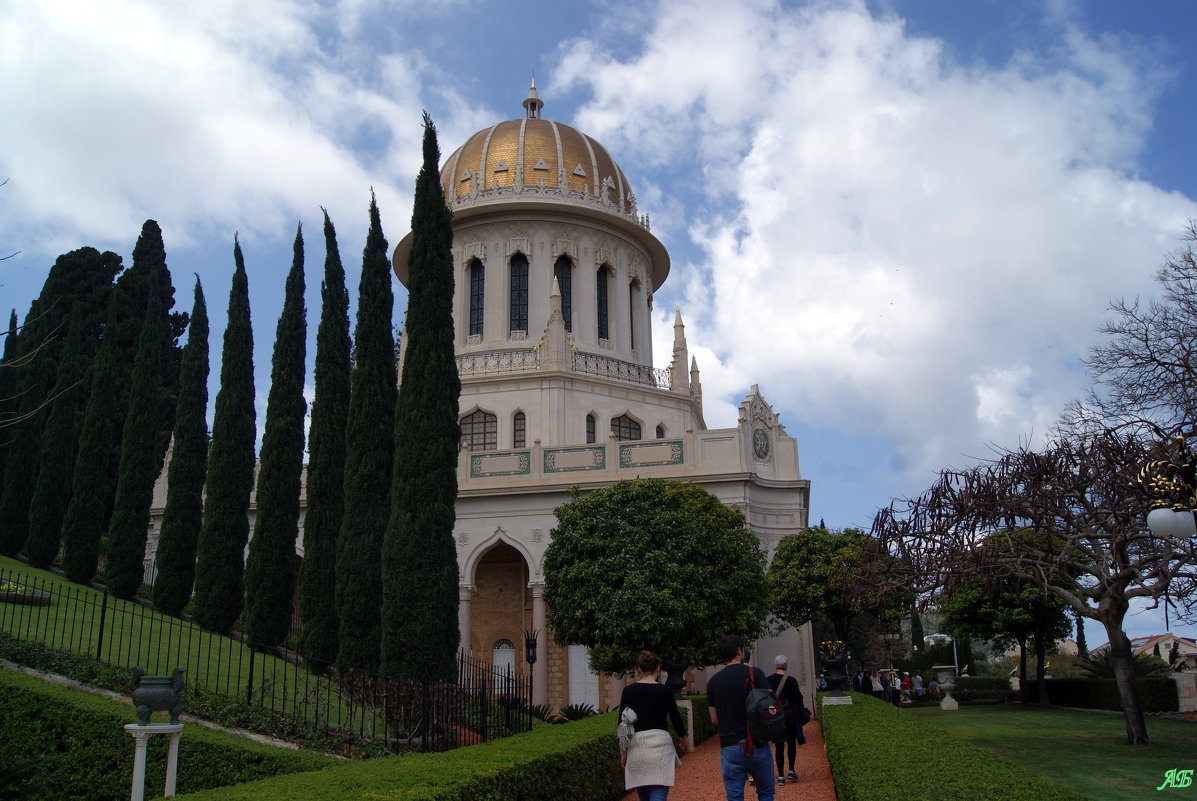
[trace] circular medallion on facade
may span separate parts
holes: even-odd
[[[770,454],[770,442],[768,434],[763,428],[756,428],[753,432],[753,450],[755,458],[762,461],[767,460]]]

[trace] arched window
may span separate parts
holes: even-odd
[[[497,417],[482,410],[478,410],[461,418],[461,440],[464,446],[476,451],[493,450],[497,449]]]
[[[611,420],[611,429],[618,441],[637,440],[641,440],[641,428],[639,423],[626,415],[622,415]]]
[[[562,309],[565,330],[572,332],[572,306],[571,302],[572,294],[572,263],[568,256],[562,255],[556,261],[554,267],[554,275],[556,279],[561,297]]]
[[[527,257],[523,254],[518,252],[512,255],[510,262],[509,297],[509,332],[528,332],[528,273],[529,263]]]
[[[608,309],[608,266],[604,264],[600,266],[596,274],[596,295],[597,329],[598,339],[609,340]]]
[[[515,667],[515,647],[513,642],[507,639],[500,639],[493,644],[492,651],[492,668],[496,677],[506,677],[513,674]]]
[[[632,281],[629,285],[629,347],[634,350],[636,347],[636,316],[637,300],[640,286],[638,281]]]
[[[586,439],[586,444],[595,443],[596,439],[596,420],[593,414],[588,414],[585,419]]]
[[[526,418],[524,412],[516,412],[513,418],[513,437],[512,448],[521,448],[525,447],[526,437]]]
[[[485,282],[485,267],[481,261],[475,259],[471,262],[470,273],[470,302],[469,335],[481,335],[483,331],[484,298]]]
[[[656,439],[665,439],[665,428],[661,425],[656,425]]]

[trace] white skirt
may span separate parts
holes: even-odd
[[[625,768],[625,790],[645,786],[674,786],[676,766],[679,762],[674,744],[667,731],[660,729],[648,729],[634,734],[627,752],[627,760]]]

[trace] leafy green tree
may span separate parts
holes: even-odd
[[[30,504],[29,534],[24,550],[33,566],[47,568],[59,553],[62,525],[75,463],[82,402],[85,371],[82,355],[84,334],[81,308],[77,304],[71,316],[65,349],[61,360],[46,427],[43,432],[39,462],[40,468]]]
[[[165,325],[158,295],[151,292],[146,309],[145,326],[141,335],[134,369],[121,445],[121,456],[112,516],[109,524],[104,573],[105,583],[112,594],[119,598],[131,599],[137,592],[143,580],[145,549],[153,489],[164,455],[158,452],[157,410],[162,380],[162,354],[165,336]]]
[[[435,126],[425,113],[423,146],[424,164],[417,180],[412,220],[412,247],[409,262],[409,295],[405,329],[407,345],[396,410],[394,467],[391,514],[383,546],[382,671],[385,675],[419,678],[425,669],[432,678],[455,679],[458,643],[458,566],[453,533],[457,487],[456,468],[460,435],[457,413],[460,384],[454,355],[452,305],[454,290],[451,213],[445,204],[439,177],[439,155]]]
[[[157,571],[153,591],[153,600],[158,611],[177,616],[182,612],[191,595],[194,578],[197,542],[203,519],[203,492],[208,456],[208,432],[206,420],[209,368],[209,323],[202,286],[197,275],[187,343],[182,354],[174,436],[168,472],[167,494],[156,556]]]
[[[206,497],[203,522],[197,546],[194,617],[201,626],[217,632],[227,632],[242,612],[244,593],[244,549],[249,536],[248,509],[254,482],[256,423],[254,400],[253,347],[247,277],[241,248],[235,237],[234,250],[235,269],[229,298],[228,321],[223,340],[220,389],[216,399],[205,489]]]
[[[301,228],[297,230],[293,250],[293,263],[286,280],[284,304],[277,326],[267,411],[256,494],[256,518],[246,566],[246,633],[252,642],[265,646],[275,646],[283,642],[290,630],[294,585],[295,544],[299,520],[304,440],[304,424],[307,407],[304,391],[306,348],[306,313],[304,305],[304,254]]]
[[[1102,648],[1079,660],[1076,664],[1085,678],[1116,679],[1116,659],[1110,648]],[[1169,677],[1172,671],[1168,664],[1159,657],[1152,654],[1139,653],[1133,655],[1131,660],[1134,666],[1134,674],[1137,678],[1150,677]]]
[[[382,231],[378,208],[372,193],[370,208],[370,225],[364,250],[359,288],[358,311],[350,399],[347,420],[344,502],[346,511],[336,549],[336,597],[339,619],[337,663],[343,668],[376,672],[379,666],[382,589],[382,541],[389,519],[395,407],[397,379],[391,323],[393,296],[386,240]]]
[[[114,443],[118,405],[118,364],[120,353],[116,337],[104,336],[91,372],[90,389],[82,422],[78,449],[71,486],[72,491],[63,522],[63,569],[69,579],[79,583],[89,583],[96,575],[102,536],[107,529],[108,511],[114,482],[106,469],[96,469],[96,465],[106,465]],[[128,299],[115,291],[110,295],[109,306],[110,312]]]
[[[549,623],[558,644],[588,646],[592,668],[600,672],[623,673],[632,669],[642,648],[662,653],[682,648],[692,665],[710,665],[718,660],[713,648],[722,634],[737,634],[751,639],[757,637],[769,610],[765,587],[765,557],[754,534],[747,527],[743,517],[696,484],[656,479],[625,480],[584,495],[574,488],[571,501],[556,509],[557,524],[544,558],[545,594]]]
[[[335,601],[337,539],[342,525],[345,464],[345,431],[350,393],[350,345],[348,312],[349,298],[333,225],[325,210],[324,231],[326,251],[324,278],[321,289],[322,311],[318,329],[315,368],[315,388],[309,438],[309,463],[307,479],[307,504],[304,527],[304,556],[300,576],[300,605],[302,628],[299,650],[307,660],[322,665],[336,660],[338,616]]]
[[[768,582],[772,610],[778,618],[795,627],[810,621],[819,612],[824,613],[832,625],[837,639],[849,643],[851,622],[856,616],[868,614],[876,618],[880,626],[895,626],[909,607],[910,597],[900,592],[878,593],[877,584],[864,578],[874,571],[885,567],[886,557],[878,553],[873,539],[858,529],[831,532],[823,528],[809,528],[801,532],[783,537],[779,543],[769,567]]]

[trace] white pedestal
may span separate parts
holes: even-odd
[[[125,725],[124,729],[135,739],[135,756],[130,801],[144,801],[145,793],[146,756],[149,737],[154,734],[163,734],[169,737],[164,797],[175,797],[178,759],[178,741],[183,729],[183,724],[166,724],[162,723],[143,725],[134,723]]]
[[[694,740],[694,733],[695,729],[693,703],[689,700],[681,700],[676,702],[679,709],[685,709],[686,713],[684,717],[686,724],[686,738],[692,751],[697,745]]]

